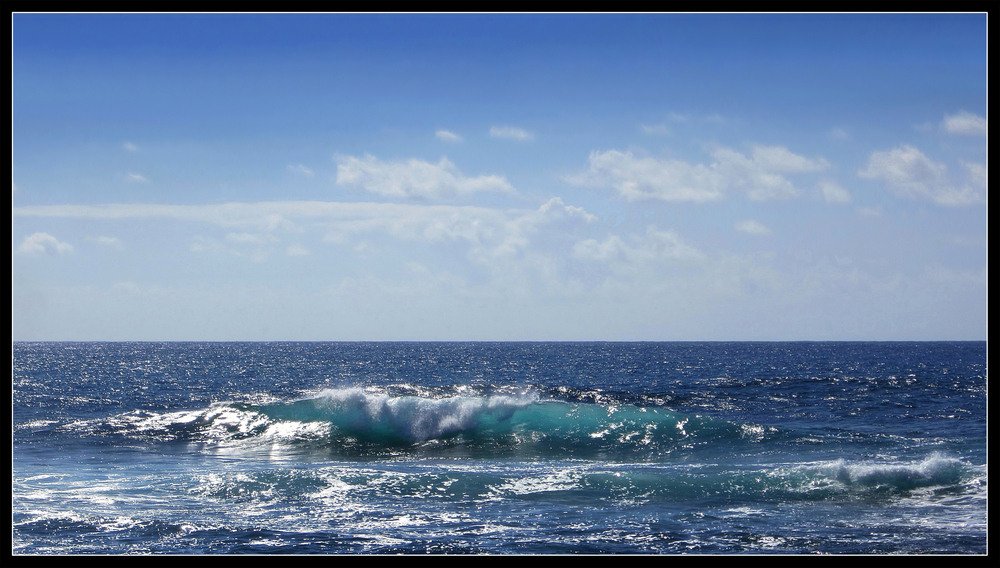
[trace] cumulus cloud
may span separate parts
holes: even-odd
[[[521,128],[508,126],[504,127],[499,127],[495,126],[490,129],[490,137],[522,141],[529,141],[533,139],[533,135],[527,131]]]
[[[759,222],[754,220],[747,220],[738,222],[734,226],[734,230],[747,234],[755,236],[764,236],[772,234],[772,230]]]
[[[462,141],[462,137],[452,132],[445,130],[441,129],[436,131],[435,136],[439,139],[448,142],[458,142]]]
[[[598,220],[597,216],[590,213],[580,207],[565,205],[564,201],[558,197],[553,197],[539,208],[539,213],[557,216],[578,217],[588,222],[593,222]]]
[[[881,180],[891,192],[902,197],[930,200],[941,205],[967,205],[985,202],[986,176],[986,167],[980,164],[966,165],[969,175],[969,183],[958,188],[949,181],[946,166],[930,159],[914,147],[906,145],[891,150],[873,152],[864,168],[858,171],[858,175],[863,178]]]
[[[950,134],[955,134],[973,136],[987,136],[988,126],[986,118],[963,110],[954,115],[946,115],[940,126]]]
[[[384,162],[370,155],[359,158],[351,156],[337,158],[338,164],[337,183],[346,187],[359,189],[388,197],[395,197],[436,199],[485,192],[493,193],[514,194],[515,190],[504,176],[488,175],[466,178],[446,157],[436,164],[414,159],[403,162]]]
[[[60,241],[52,235],[42,232],[37,232],[25,238],[16,250],[18,254],[33,256],[44,255],[59,255],[72,253],[74,249],[72,245]]]
[[[811,159],[795,154],[782,146],[753,146],[752,158],[730,148],[718,147],[711,152],[714,161],[711,165],[693,164],[686,161],[635,155],[632,151],[592,152],[589,158],[589,170],[581,174],[565,177],[564,181],[576,185],[613,188],[630,201],[653,199],[675,202],[706,202],[721,200],[727,191],[734,188],[745,189],[750,198],[756,200],[782,199],[798,195],[798,190],[782,173],[810,173],[827,169],[830,165],[825,159]]]
[[[784,199],[796,196],[799,192],[790,181],[778,172],[768,167],[766,157],[764,165],[754,159],[750,159],[735,150],[720,147],[713,151],[713,156],[716,160],[712,167],[723,176],[726,186],[744,188],[751,200],[761,200]]]

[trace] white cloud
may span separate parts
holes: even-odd
[[[132,182],[147,183],[150,181],[147,178],[140,174],[132,173],[127,173],[125,177],[126,181]]]
[[[209,252],[223,252],[227,249],[215,240],[198,235],[193,238],[189,246],[189,250],[196,253]]]
[[[651,125],[647,125],[643,124],[645,125],[641,125],[641,129],[647,134],[660,135],[670,135],[671,133],[670,129],[664,124]]]
[[[960,161],[961,165],[967,170],[970,185],[975,188],[984,192],[988,189],[988,165],[980,163]]]
[[[907,144],[893,150],[873,152],[864,168],[858,171],[858,175],[864,178],[882,180],[894,194],[904,197],[922,199],[927,199],[943,205],[967,205],[985,202],[986,175],[985,166],[977,164],[966,166],[970,175],[970,184],[959,188],[951,184],[948,178],[946,166],[930,159],[917,149]]]
[[[491,137],[498,138],[522,141],[529,141],[533,139],[533,135],[522,128],[506,126],[508,127],[499,127],[493,126],[489,132]]]
[[[823,196],[824,200],[829,203],[845,203],[850,202],[852,198],[849,192],[834,181],[830,180],[821,180],[817,186]]]
[[[224,241],[234,246],[228,246],[216,239],[198,235],[193,238],[189,246],[189,251],[197,253],[232,254],[239,257],[248,258],[255,263],[262,263],[267,261],[273,249],[270,245],[279,242],[278,238],[269,234],[256,234],[244,232],[238,233],[230,232],[225,235]]]
[[[359,158],[351,156],[337,158],[338,164],[337,183],[346,187],[355,188],[389,197],[411,197],[433,199],[484,192],[514,194],[515,190],[503,176],[487,175],[472,178],[464,176],[446,157],[436,164],[414,159],[403,162],[383,162],[370,155]]]
[[[768,152],[764,151],[763,164],[751,159],[732,149],[720,147],[714,150],[712,154],[716,161],[712,164],[713,169],[721,174],[727,186],[745,188],[750,199],[757,200],[786,199],[797,195],[798,191],[789,180],[769,168],[772,164],[767,162],[775,156],[769,156]]]
[[[13,216],[112,220],[162,218],[208,223],[226,227],[237,227],[263,230],[294,229],[288,217],[314,217],[323,214],[325,202],[266,202],[262,203],[233,203],[202,205],[120,204],[96,205],[66,205],[17,207],[13,209]]]
[[[798,190],[781,173],[812,173],[828,168],[830,164],[825,159],[810,159],[794,154],[782,146],[754,146],[752,159],[730,148],[718,147],[712,151],[713,163],[709,166],[677,160],[637,156],[631,151],[610,150],[606,152],[592,152],[589,158],[590,170],[577,175],[564,177],[565,182],[575,185],[613,188],[630,201],[653,199],[675,202],[706,202],[721,200],[730,188],[744,188],[752,200],[784,199],[798,195]]]
[[[738,222],[734,226],[734,230],[747,234],[757,236],[764,236],[772,234],[772,230],[759,222],[754,220],[747,220]]]
[[[987,119],[983,117],[963,110],[954,115],[946,115],[941,123],[941,127],[947,132],[951,134],[967,135],[972,136],[987,136],[988,126]]]
[[[59,255],[72,253],[74,249],[72,245],[60,241],[50,234],[42,232],[37,232],[25,238],[16,250],[18,254],[33,256],[45,254],[52,255]]]
[[[667,116],[671,121],[680,123],[695,122],[699,122],[717,125],[725,124],[727,121],[725,117],[718,113],[714,113],[707,115],[700,115],[684,114],[676,112],[672,112]]]
[[[138,149],[133,143],[129,142],[125,142],[123,145],[123,149],[129,152],[136,152]]]
[[[645,235],[631,235],[629,240],[631,244],[617,235],[610,235],[604,240],[588,239],[577,242],[574,246],[572,254],[575,258],[605,262],[622,262],[629,265],[661,260],[694,260],[703,258],[703,254],[695,248],[684,243],[674,231],[662,231],[651,225],[649,225]]]
[[[988,287],[988,268],[984,266],[983,268],[977,271],[965,271],[955,270],[944,266],[939,263],[935,263],[925,268],[925,276],[931,281],[946,284],[952,284],[980,286],[984,288]]]
[[[188,247],[194,252],[239,253],[248,245],[263,249],[265,245],[279,242],[279,237],[269,233],[284,228],[287,232],[320,231],[324,242],[344,246],[353,246],[359,238],[386,236],[403,241],[431,244],[467,242],[469,259],[481,264],[491,264],[496,260],[521,254],[530,244],[531,235],[546,227],[586,226],[597,218],[581,208],[565,204],[560,198],[553,198],[536,209],[496,209],[466,206],[375,203],[300,202],[235,203],[200,205],[136,205],[120,204],[97,206],[37,206],[13,208],[13,217],[43,217],[108,220],[162,218],[209,224],[232,230],[223,239],[195,236]],[[287,248],[285,253],[295,255],[301,249]]]
[[[314,172],[303,164],[291,165],[291,164],[287,166],[287,170],[291,173],[304,176],[310,178],[314,178]]]
[[[821,171],[829,168],[830,164],[824,158],[810,159],[790,152],[787,148],[778,146],[768,146],[754,145],[752,154],[754,162],[762,168],[769,171],[784,173],[807,173]]]
[[[648,157],[637,157],[630,151],[610,150],[606,152],[592,152],[589,157],[590,169],[579,175],[564,178],[569,184],[613,188],[630,201],[653,199],[675,202],[707,202],[722,199],[725,188],[725,181],[719,173],[703,165],[694,165],[678,160],[667,160]]]
[[[539,212],[545,214],[563,215],[570,216],[577,216],[584,219],[587,223],[597,221],[597,216],[589,213],[580,207],[566,205],[560,197],[553,197],[539,208]]]
[[[452,132],[445,130],[441,129],[436,131],[435,136],[441,140],[448,142],[458,142],[462,141],[462,137]]]
[[[88,240],[107,247],[113,248],[117,250],[123,250],[123,246],[120,240],[116,237],[102,236],[96,237],[88,237]]]
[[[274,236],[265,234],[256,234],[244,232],[238,233],[231,233],[226,234],[226,240],[231,243],[241,245],[263,245],[274,242],[276,239]]]

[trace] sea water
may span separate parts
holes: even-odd
[[[14,343],[12,359],[12,553],[17,554],[231,553],[494,554],[846,554],[897,553],[983,554],[987,553],[987,349],[986,342],[532,343]]]

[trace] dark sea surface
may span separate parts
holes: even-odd
[[[12,358],[12,554],[234,553],[503,554],[987,554],[987,347],[986,342],[488,343],[15,343]]]

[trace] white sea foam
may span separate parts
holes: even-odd
[[[910,489],[921,486],[953,484],[959,482],[963,465],[959,459],[935,452],[919,462],[899,463],[849,463],[843,460],[838,460],[827,466],[831,476],[844,483],[876,486],[877,485],[890,485],[902,489]]]
[[[506,420],[516,411],[537,401],[537,396],[532,394],[521,396],[506,395],[480,396],[458,396],[443,398],[435,398],[411,396],[391,396],[352,388],[324,390],[312,399],[317,407],[335,411],[340,420],[346,420],[352,428],[367,432],[380,432],[401,436],[410,441],[421,442],[473,429],[485,419]]]

